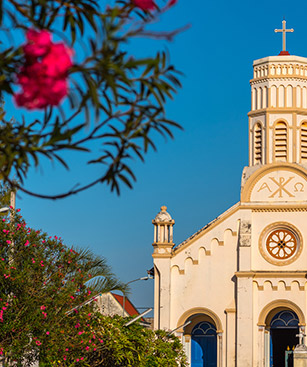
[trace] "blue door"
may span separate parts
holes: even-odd
[[[217,340],[216,329],[214,325],[209,322],[200,322],[193,328],[192,335],[191,358],[191,367],[217,367]]]

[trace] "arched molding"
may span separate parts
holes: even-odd
[[[196,307],[198,308],[193,308],[188,310],[182,314],[178,320],[177,325],[178,328],[190,319],[192,322],[189,326],[194,323],[193,321],[197,319],[202,319],[199,321],[207,321],[206,318],[210,318],[217,330],[217,333],[221,333],[223,332],[222,325],[220,318],[212,311],[209,309],[201,307]],[[179,332],[184,332],[186,331],[181,328],[176,331]]]
[[[281,300],[275,300],[265,306],[262,310],[259,315],[258,324],[258,326],[262,326],[269,327],[271,322],[271,321],[275,315],[277,313],[284,310],[290,310],[296,313],[299,319],[299,326],[306,326],[305,317],[300,307],[295,304],[294,302],[284,299],[279,299]]]
[[[205,254],[205,256],[209,256],[211,255],[211,251],[210,249],[206,249],[206,248],[205,246],[201,246],[198,250],[199,257],[200,257],[202,252],[206,253]]]
[[[178,272],[178,276],[179,274],[180,269],[178,265],[173,265],[171,268],[171,273],[173,274],[177,274],[174,272]]]
[[[280,280],[279,282],[278,280],[277,286],[278,290],[286,290],[287,288],[286,282],[282,280]]]
[[[273,284],[271,280],[265,280],[263,283],[263,288],[264,290],[268,289],[273,290],[274,288]]]
[[[186,269],[189,268],[193,266],[193,258],[190,256],[189,256],[185,258],[184,263],[184,270],[188,270]]]
[[[256,126],[259,125],[261,125],[261,128],[263,128],[263,122],[261,120],[258,120],[254,121],[252,129],[253,129],[254,132]]]
[[[302,283],[298,282],[300,281],[295,280],[294,279],[291,283],[291,289],[292,291],[296,290],[300,290],[301,291],[305,289],[305,286],[300,284]]]
[[[223,241],[220,241],[217,237],[213,237],[215,238],[212,238],[210,242],[211,242],[211,249],[213,245],[219,245],[217,246],[223,245]]]
[[[276,125],[279,123],[285,123],[287,127],[287,131],[289,128],[289,124],[287,120],[283,118],[280,118],[276,119],[273,123],[273,127],[274,131],[276,129]]]
[[[228,240],[233,238],[234,237],[234,233],[232,229],[228,228],[224,230],[223,236],[224,244],[227,242],[228,242]]]
[[[288,171],[296,173],[304,179],[307,180],[307,170],[301,166],[284,162],[275,162],[277,163],[268,164],[256,170],[247,180],[241,192],[241,202],[249,202],[254,187],[260,179],[269,173],[275,171],[279,169]]]

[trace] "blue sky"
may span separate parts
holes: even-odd
[[[123,187],[120,198],[110,192],[106,186],[98,186],[76,196],[54,202],[33,198],[20,193],[17,202],[29,224],[36,228],[40,228],[52,235],[60,235],[67,244],[91,248],[95,252],[107,258],[108,262],[121,280],[126,282],[146,275],[146,270],[152,267],[153,219],[162,205],[166,205],[176,223],[174,229],[174,240],[177,245],[239,200],[241,174],[244,166],[248,164],[248,123],[247,114],[250,109],[250,90],[249,81],[252,77],[252,63],[254,59],[276,55],[281,51],[281,34],[275,34],[273,29],[282,27],[282,18],[286,17],[288,29],[294,27],[295,33],[287,35],[287,49],[292,54],[307,57],[307,31],[305,15],[307,11],[307,2],[300,0],[293,2],[281,0],[257,1],[190,1],[178,0],[178,4],[165,14],[158,25],[162,30],[169,30],[191,23],[191,29],[177,36],[173,43],[139,40],[130,46],[138,53],[149,53],[158,48],[169,50],[172,62],[185,74],[182,79],[183,87],[173,101],[169,102],[167,108],[169,117],[181,124],[184,131],[174,131],[175,139],[166,141],[161,136],[156,138],[157,152],[150,151],[144,164],[135,160],[133,168],[138,180],[132,190]],[[74,161],[72,172],[68,173],[48,165],[37,171],[33,169],[26,182],[26,188],[36,191],[51,193],[71,187],[72,177],[83,177],[87,172],[79,171],[78,162]],[[131,298],[136,307],[153,306],[153,281],[133,283]]]

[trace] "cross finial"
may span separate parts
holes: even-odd
[[[281,32],[283,33],[282,42],[282,52],[279,54],[289,54],[286,50],[286,33],[289,32],[294,32],[294,30],[293,28],[289,29],[286,29],[286,21],[285,18],[282,22],[283,26],[282,29],[276,29],[274,30],[276,34],[277,33]]]

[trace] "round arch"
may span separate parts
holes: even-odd
[[[198,308],[193,308],[188,310],[182,314],[180,318],[178,319],[177,326],[178,327],[184,324],[189,318],[193,316],[195,317],[202,316],[206,316],[213,320],[217,330],[216,331],[217,333],[221,333],[223,332],[222,328],[222,324],[220,318],[212,311],[206,308],[200,307],[196,307]],[[178,332],[184,332],[183,328],[179,328],[181,329],[178,329]]]
[[[291,301],[283,299],[279,300],[277,300],[273,301],[265,306],[260,313],[258,321],[258,326],[262,326],[266,327],[270,325],[272,319],[277,312],[284,310],[290,310],[296,313],[299,319],[299,326],[304,326],[306,325],[305,321],[305,317],[301,309],[296,304]]]
[[[284,123],[286,126],[288,131],[289,127],[289,124],[287,120],[283,118],[277,118],[273,123],[272,129],[273,128],[275,130],[277,124],[280,123]]]

